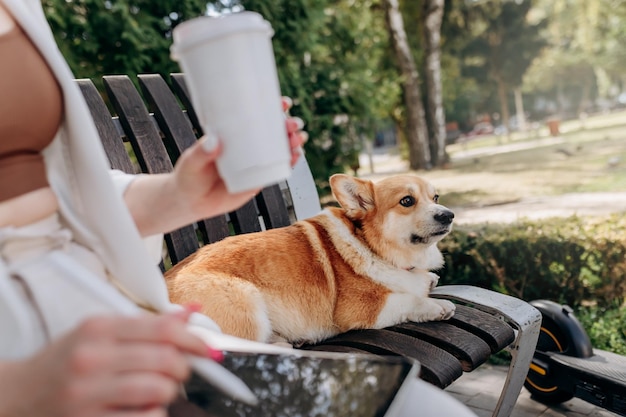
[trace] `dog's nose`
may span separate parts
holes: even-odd
[[[434,219],[440,223],[445,225],[450,224],[451,224],[454,218],[454,214],[452,211],[448,210],[443,210],[434,215]]]

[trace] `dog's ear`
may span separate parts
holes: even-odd
[[[374,207],[374,197],[373,182],[356,178],[342,174],[334,174],[329,180],[333,196],[339,203],[341,207],[345,209],[348,217],[356,220],[361,219],[365,216],[366,212]]]

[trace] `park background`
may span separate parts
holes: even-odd
[[[459,211],[496,206],[535,196],[571,196],[580,193],[624,193],[626,184],[626,0],[220,0],[43,0],[44,9],[60,47],[77,78],[91,78],[100,86],[101,75],[159,73],[166,77],[180,70],[169,54],[172,28],[184,21],[205,14],[233,13],[244,9],[260,12],[274,27],[273,45],[283,94],[295,99],[291,113],[304,119],[310,138],[304,149],[324,203],[329,202],[327,177],[341,171],[375,178],[377,168],[373,161],[384,154],[400,161],[396,170],[424,175],[439,187],[443,203]],[[550,298],[573,306],[596,347],[626,354],[626,222],[621,214],[532,219],[520,217],[513,222],[500,222],[497,217],[461,225],[442,243],[447,265],[440,273],[443,283],[470,283],[528,299]]]

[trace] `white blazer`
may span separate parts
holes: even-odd
[[[62,89],[64,98],[64,119],[54,140],[43,152],[49,182],[59,199],[61,221],[74,233],[74,240],[95,252],[122,286],[142,302],[160,311],[168,311],[177,308],[170,304],[164,279],[158,267],[149,254],[123,201],[122,192],[134,177],[116,174],[114,181],[109,174],[109,166],[96,129],[82,95],[66,62],[58,49],[39,0],[0,0],[35,44],[55,75]],[[23,335],[32,330],[33,323],[28,322],[27,305],[23,305],[15,295],[6,266],[0,255],[0,358],[8,358],[30,354],[37,347],[25,346]],[[54,294],[57,299],[62,303],[63,294]]]

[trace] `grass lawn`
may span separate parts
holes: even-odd
[[[433,182],[441,191],[443,204],[466,207],[492,205],[516,201],[523,197],[553,195],[578,192],[626,192],[626,111],[586,118],[583,127],[578,120],[564,122],[561,127],[562,135],[558,138],[549,137],[545,128],[536,133],[527,134],[515,133],[510,141],[503,137],[498,145],[498,138],[491,136],[481,137],[466,143],[458,143],[447,147],[451,162],[446,169],[418,173]]]

